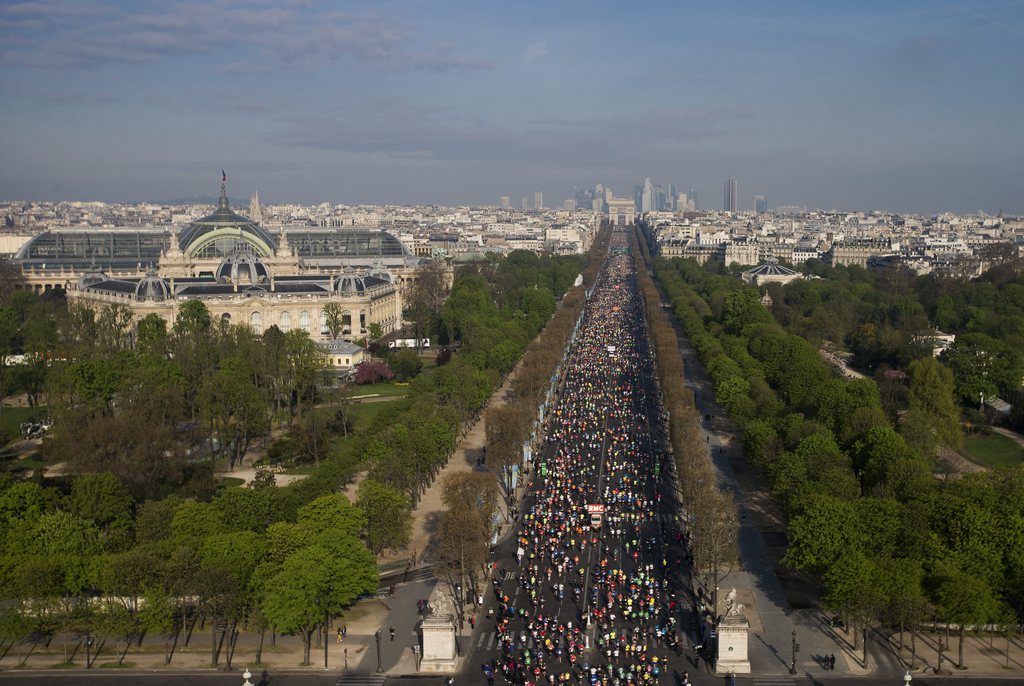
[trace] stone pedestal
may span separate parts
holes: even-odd
[[[717,632],[717,642],[715,671],[720,674],[751,674],[751,667],[748,654],[748,636],[750,625],[745,616],[738,614],[726,614],[720,620],[716,628]]]
[[[454,619],[449,616],[435,616],[427,617],[421,624],[422,638],[422,659],[420,667],[421,671],[430,672],[454,672],[457,667],[457,657]]]

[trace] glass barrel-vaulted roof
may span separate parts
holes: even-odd
[[[191,223],[179,234],[179,247],[182,252],[190,257],[211,258],[223,258],[234,253],[241,242],[254,253],[262,257],[269,257],[275,253],[277,246],[276,239],[253,220],[238,214],[231,210],[223,183],[217,211]]]
[[[43,232],[34,237],[19,250],[15,259],[26,266],[41,268],[79,268],[83,269],[136,268],[141,264],[157,263],[162,252],[169,244],[169,234],[163,230],[143,229],[139,230],[79,229],[57,229]]]
[[[362,256],[403,257],[408,254],[402,243],[393,235],[380,229],[340,228],[336,229],[287,230],[288,241],[296,256],[313,258],[320,257],[351,257]]]

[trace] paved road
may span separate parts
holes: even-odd
[[[672,508],[666,476],[669,463],[656,444],[664,436],[647,333],[631,258],[614,250],[625,244],[625,233],[613,238],[613,252],[600,276],[565,367],[565,377],[545,449],[535,460],[534,487],[521,505],[517,534],[497,551],[498,574],[490,590],[488,608],[494,615],[484,620],[469,647],[467,663],[457,683],[485,683],[484,665],[490,665],[498,681],[539,683],[559,677],[586,684],[605,674],[614,679],[670,683],[688,673],[694,684],[703,665],[694,652],[698,628],[689,596],[690,580]],[[594,527],[586,505],[604,506],[603,519]]]

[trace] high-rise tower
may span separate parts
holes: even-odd
[[[738,181],[733,177],[729,177],[724,184],[724,210],[728,212],[736,212],[738,209]]]

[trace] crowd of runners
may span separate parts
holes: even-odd
[[[582,323],[566,360],[559,399],[549,423],[548,445],[535,460],[533,493],[524,503],[517,538],[517,571],[499,575],[492,584],[497,601],[496,629],[502,657],[484,668],[490,682],[499,671],[508,682],[525,686],[565,683],[620,686],[688,681],[686,674],[669,675],[668,654],[680,642],[675,597],[666,587],[667,533],[659,513],[662,464],[652,442],[652,424],[659,416],[649,342],[634,266],[626,248],[626,233],[614,232],[608,257],[589,298]]]

